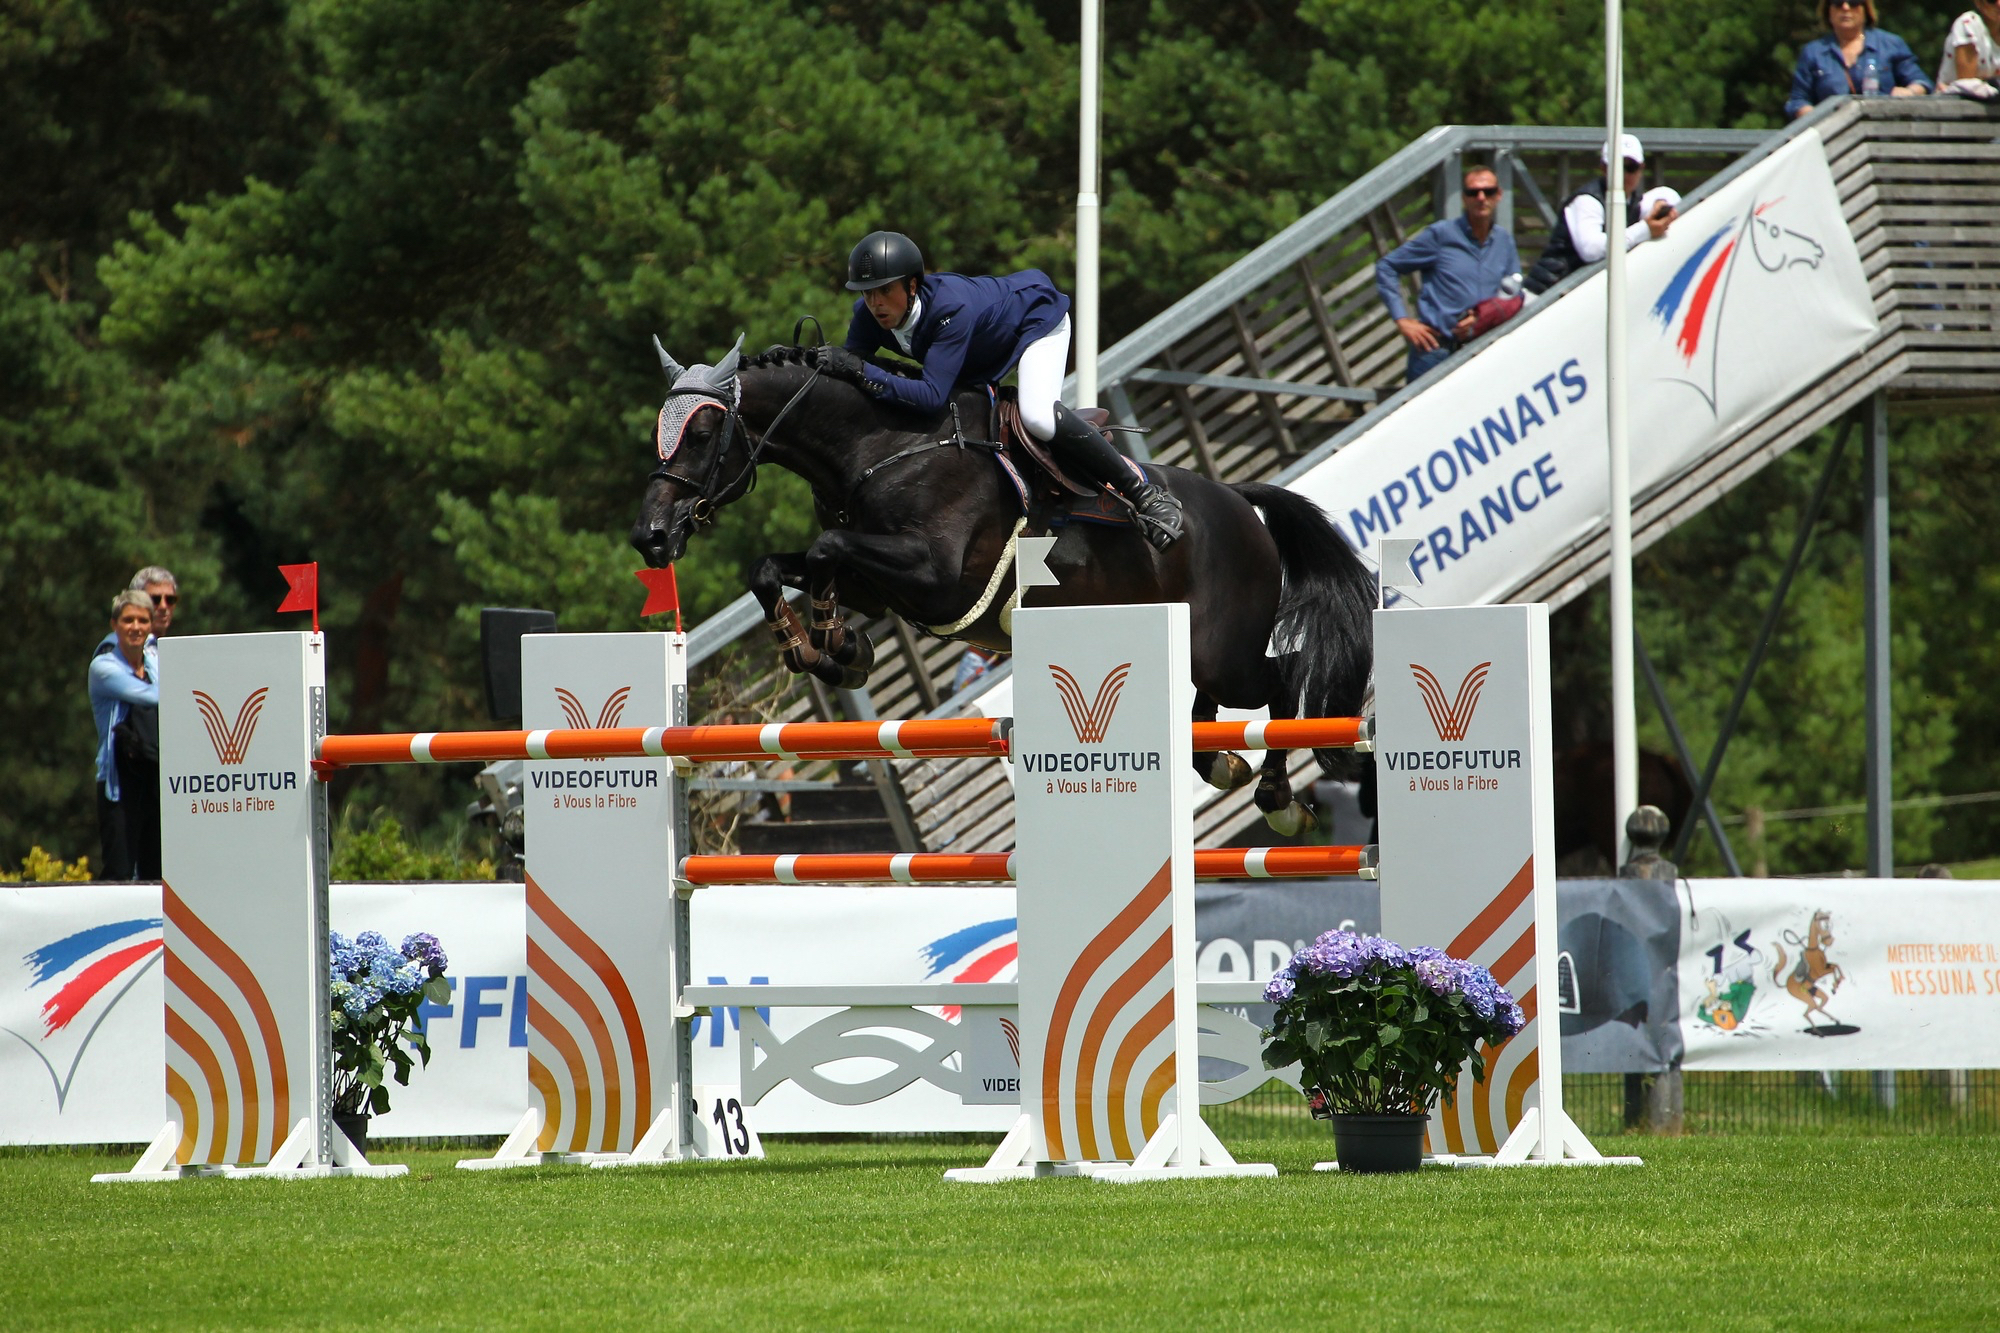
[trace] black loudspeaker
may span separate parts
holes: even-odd
[[[523,716],[520,641],[524,634],[554,633],[558,629],[556,612],[536,609],[488,607],[481,610],[480,629],[486,699],[489,716],[494,722],[517,721]]]

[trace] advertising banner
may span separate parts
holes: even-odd
[[[678,943],[673,878],[678,859],[670,759],[544,760],[528,765],[524,807],[528,853],[528,1076],[542,1120],[541,1151],[628,1152],[669,1104],[675,1054],[672,1020]],[[685,694],[670,685],[670,653],[685,653],[684,636],[637,633],[528,635],[521,638],[523,723],[530,728],[607,728],[685,718]]]
[[[1019,960],[1023,1111],[1031,1119],[1029,1158],[1034,1161],[1131,1161],[1157,1130],[1170,1092],[1186,1126],[1198,1113],[1194,1012],[1194,884],[1188,773],[1192,766],[1186,605],[1021,609],[1013,619],[1018,910],[1022,937],[1032,943]],[[1180,1160],[1195,1163],[1200,1151],[1190,1126]]]
[[[1553,1030],[1536,1021],[1555,981],[1538,968],[1537,933],[1556,931],[1548,691],[1548,607],[1540,604],[1375,612],[1379,843],[1382,933],[1405,947],[1429,945],[1486,967],[1527,1012],[1528,1027],[1486,1056],[1486,1081],[1475,1083],[1468,1068],[1461,1073],[1456,1098],[1432,1115],[1431,1151],[1458,1154],[1494,1153],[1529,1107],[1542,1105],[1546,1076],[1552,1102],[1559,1101],[1560,1050]]]
[[[1783,1070],[1993,1068],[2000,1064],[2000,887],[1976,881],[1802,880],[1696,880],[1680,884],[1683,941],[1679,977],[1680,1019],[1686,1043],[1685,1068],[1706,1070]]]
[[[181,1125],[179,1161],[248,1164],[268,1161],[299,1120],[317,1117],[327,1076],[327,961],[317,945],[326,927],[325,879],[314,877],[312,832],[325,798],[311,772],[316,711],[324,707],[324,639],[314,633],[171,637],[160,643],[160,728],[165,1005],[165,1095],[162,1118]],[[319,1125],[322,1156],[328,1126]],[[317,957],[317,970],[299,963]]]
[[[1467,606],[1497,602],[1537,570],[1603,526],[1608,492],[1604,399],[1605,275],[1600,271],[1535,318],[1531,330],[1505,337],[1451,372],[1449,392],[1420,394],[1289,485],[1320,504],[1370,561],[1384,537],[1419,540],[1413,563],[1424,583],[1412,599],[1424,606]],[[1711,453],[1736,433],[1863,347],[1878,329],[1866,280],[1818,135],[1808,132],[1680,216],[1665,239],[1640,245],[1630,254],[1629,384],[1633,494],[1640,497]]]
[[[159,1131],[165,1062],[162,890],[157,884],[82,884],[0,886],[0,1143],[141,1143]],[[525,920],[522,885],[502,884],[340,884],[331,889],[332,928],[351,935],[373,928],[395,941],[420,930],[437,935],[448,953],[449,1001],[420,1010],[434,1055],[406,1087],[392,1085],[392,1111],[371,1121],[371,1135],[383,1137],[501,1134],[513,1128],[526,1104],[526,999]]]

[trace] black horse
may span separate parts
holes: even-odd
[[[717,366],[684,370],[658,349],[674,388],[661,415],[660,465],[649,480],[631,542],[653,568],[673,563],[719,508],[747,493],[761,464],[781,466],[809,483],[822,532],[805,551],[766,555],[749,578],[790,668],[851,689],[865,681],[875,653],[867,635],[843,622],[842,605],[874,616],[890,610],[937,635],[1006,651],[1014,602],[1011,542],[1024,518],[1018,496],[989,449],[963,437],[984,433],[990,403],[983,389],[958,394],[953,411],[931,422],[880,404],[847,383],[820,377],[806,348],[779,347],[743,361],[734,350]],[[1356,715],[1371,675],[1373,578],[1314,503],[1282,488],[1257,484],[1222,485],[1175,467],[1152,467],[1150,472],[1185,505],[1185,536],[1164,552],[1154,552],[1133,528],[1071,523],[1062,527],[1047,564],[1061,586],[1034,590],[1037,605],[1188,603],[1196,719],[1213,719],[1220,707],[1268,710],[1273,718]],[[1254,800],[1276,831],[1291,835],[1310,823],[1311,811],[1293,799],[1284,752],[1272,751],[1263,764]],[[1238,755],[1196,755],[1196,768],[1212,785],[1232,790],[1252,780],[1252,770]],[[785,586],[812,598],[812,625],[806,628],[782,595]],[[1319,752],[1321,767],[1333,772],[1334,754]]]

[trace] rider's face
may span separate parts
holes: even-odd
[[[893,329],[899,326],[907,315],[910,303],[910,292],[908,282],[897,281],[864,292],[863,299],[869,312],[884,329]]]

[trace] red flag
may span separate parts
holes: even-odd
[[[280,612],[310,611],[313,617],[313,629],[316,634],[319,630],[318,619],[317,562],[278,566],[288,582],[290,590],[276,610]]]
[[[648,595],[640,614],[644,617],[671,611],[675,612],[676,632],[681,629],[680,607],[675,570],[671,565],[663,569],[644,569],[635,571],[635,576],[647,587]]]

